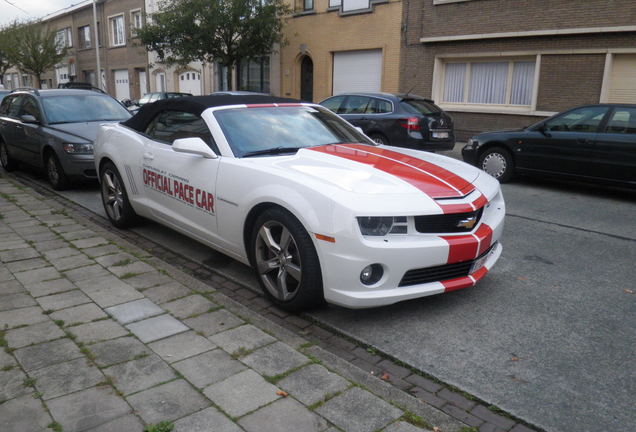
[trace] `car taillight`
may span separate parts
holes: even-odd
[[[421,127],[419,123],[419,119],[416,117],[411,117],[404,119],[400,119],[399,122],[400,126],[406,129],[410,132],[411,131],[420,131]]]

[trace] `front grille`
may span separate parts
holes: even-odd
[[[452,233],[469,232],[473,230],[478,224],[483,212],[483,207],[475,211],[465,213],[443,214],[436,215],[416,216],[414,218],[416,230],[420,233]],[[472,217],[476,218],[475,222],[470,228],[458,226],[460,222],[467,220]]]
[[[487,251],[474,260],[457,263],[417,269],[413,269],[406,272],[403,277],[398,286],[400,287],[427,283],[452,279],[469,275],[471,267],[476,260],[484,256],[490,252],[494,246],[493,244]]]

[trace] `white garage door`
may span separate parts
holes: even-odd
[[[200,73],[192,71],[188,71],[183,73],[179,75],[179,91],[185,93],[189,93],[193,95],[201,95],[201,84]]]
[[[114,70],[115,89],[116,99],[121,101],[125,99],[130,99],[129,79],[128,74],[128,70]]]
[[[636,103],[636,55],[630,54],[628,55],[614,55],[613,60],[612,72],[610,80],[610,87],[608,97],[608,102],[613,103],[627,103],[632,104]]]
[[[336,94],[346,92],[379,92],[381,88],[382,64],[382,54],[381,50],[363,50],[359,51],[335,52],[333,59],[333,85],[332,94]]]

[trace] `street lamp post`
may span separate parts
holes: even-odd
[[[100,61],[99,42],[99,37],[97,17],[97,10],[96,6],[97,0],[93,0],[93,10],[94,32],[95,41],[96,59],[96,68],[97,66],[96,74],[96,79],[97,87],[103,90],[104,89],[102,81],[101,65]]]

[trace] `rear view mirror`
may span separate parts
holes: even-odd
[[[185,138],[177,139],[173,142],[172,147],[173,151],[183,153],[198,155],[208,159],[215,159],[219,157],[201,138],[197,137],[191,137],[189,138]]]
[[[28,123],[35,124],[40,122],[33,116],[33,115],[27,114],[20,116],[20,118],[24,123]]]

